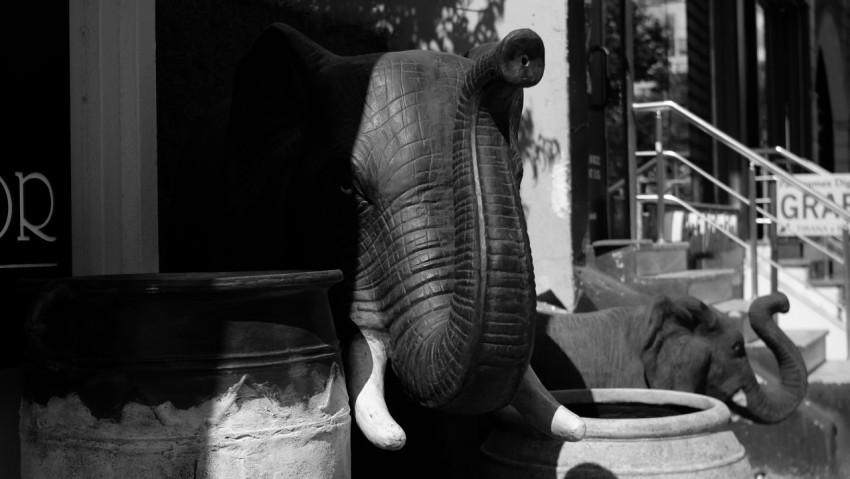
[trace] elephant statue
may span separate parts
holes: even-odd
[[[408,398],[428,408],[473,415],[513,405],[539,429],[570,441],[581,439],[585,423],[550,396],[529,366],[534,336],[535,289],[531,255],[519,190],[523,166],[516,144],[524,88],[537,84],[544,72],[544,44],[532,30],[513,31],[499,42],[478,46],[464,56],[430,51],[406,51],[343,57],[329,52],[287,25],[275,23],[259,36],[237,68],[231,100],[214,110],[225,118],[226,129],[210,136],[216,141],[201,147],[203,162],[192,169],[197,176],[181,185],[186,203],[182,217],[185,244],[179,254],[186,270],[341,269],[345,279],[329,293],[341,343],[355,422],[370,442],[383,449],[401,449],[407,436],[389,412],[384,397],[384,375],[387,361]]]
[[[741,413],[756,421],[770,423],[782,421],[796,410],[807,391],[807,370],[799,351],[772,319],[772,314],[789,311],[789,301],[781,292],[755,299],[749,309],[749,318],[753,329],[777,358],[782,385],[776,388],[763,387],[758,382],[747,357],[740,322],[690,296],[678,297],[657,296],[648,305],[619,307],[578,314],[552,313],[540,316],[531,363],[544,385],[551,389],[588,388],[647,388],[668,389],[706,394],[737,406]]]

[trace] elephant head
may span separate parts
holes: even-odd
[[[752,327],[777,358],[782,383],[777,387],[759,385],[748,358],[739,322],[692,297],[684,297],[675,300],[667,315],[658,314],[653,326],[654,333],[643,354],[647,381],[652,388],[671,389],[700,392],[738,405],[742,413],[758,421],[770,423],[781,421],[794,412],[806,394],[807,386],[807,371],[801,355],[789,338],[781,331],[772,318],[773,314],[790,310],[788,299],[781,292],[755,299],[748,310]]]
[[[346,280],[331,292],[332,305],[347,355],[347,375],[356,423],[373,443],[388,450],[403,446],[406,436],[387,411],[383,398],[384,365],[388,359],[405,392],[422,405],[452,412],[479,413],[513,404],[541,428],[574,441],[583,435],[584,422],[555,402],[528,368],[534,333],[534,277],[524,216],[518,190],[523,167],[516,148],[523,88],[535,85],[544,73],[544,46],[532,30],[514,31],[498,43],[479,46],[464,57],[437,52],[413,51],[343,57],[329,52],[284,24],[274,24],[257,39],[237,69],[224,146],[223,186],[212,195],[220,199],[213,220],[228,224],[208,234],[211,269],[342,269]]]

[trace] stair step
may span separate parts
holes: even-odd
[[[781,266],[788,267],[808,267],[811,260],[804,258],[781,258],[777,261]]]
[[[687,269],[687,258],[689,243],[681,242],[654,243],[648,240],[603,240],[592,243],[596,267],[607,274],[623,282],[631,282],[637,277],[681,271]]]
[[[812,282],[817,281],[834,282],[834,284],[843,284],[844,276],[844,268],[839,264],[830,259],[819,259],[817,260],[812,260],[809,267],[809,277]]]
[[[653,244],[653,240],[645,239],[634,240],[630,239],[610,239],[606,240],[598,240],[593,242],[592,245],[593,251],[597,257],[623,248],[632,247],[639,247],[642,245],[649,245]]]
[[[830,271],[829,275],[825,270],[824,262],[807,258],[792,258],[788,259],[781,259],[777,262],[786,269],[797,269],[801,270],[800,279],[807,281],[813,286],[818,287],[843,287],[844,283],[844,278],[839,265],[837,271]]]
[[[686,270],[636,277],[633,284],[635,288],[647,294],[687,295],[695,297],[708,304],[713,304],[732,299],[733,295],[732,280],[735,274],[734,269],[717,269]]]
[[[658,275],[668,273],[673,273],[687,270],[687,255],[689,243],[657,243],[649,247],[643,247],[637,253],[635,257],[635,275],[639,277]]]
[[[809,384],[837,384],[850,385],[850,360],[829,360],[822,364],[809,375]],[[849,404],[850,406],[850,397],[845,397]]]
[[[830,278],[814,279],[810,279],[809,282],[812,286],[817,287],[836,287],[843,288],[844,284],[844,278],[831,277]]]
[[[576,295],[577,299],[574,312],[582,312],[595,311],[607,308],[648,304],[652,301],[652,296],[641,293],[623,282],[616,279],[592,266],[576,266],[574,270],[577,286]]]
[[[789,329],[784,331],[791,341],[796,345],[802,356],[807,368],[810,373],[814,371],[826,361],[826,338],[828,331],[819,329]],[[778,376],[778,370],[773,353],[767,347],[762,340],[758,339],[746,345],[747,352],[751,362],[755,362],[764,369]]]

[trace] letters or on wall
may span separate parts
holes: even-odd
[[[57,241],[58,227],[54,219],[56,208],[56,198],[54,186],[45,174],[37,171],[17,171],[11,172],[1,171],[0,176],[0,249],[0,269],[16,269],[56,267],[60,260],[49,244]]]
[[[43,229],[49,224],[53,215],[54,205],[54,195],[51,183],[43,174],[36,172],[25,175],[21,172],[14,172],[17,179],[17,206],[13,200],[10,187],[0,175],[0,187],[5,192],[6,202],[6,218],[0,233],[2,239],[8,231],[16,209],[19,228],[19,232],[16,241],[30,241],[33,234],[42,240],[49,242],[55,241],[56,237],[45,233]],[[26,205],[27,197],[26,184],[34,179],[44,186],[43,190],[48,196],[46,218],[39,224],[34,224],[26,217],[27,211]]]
[[[836,213],[828,209],[812,196],[805,193],[780,179],[777,184],[777,203],[776,208],[780,226],[777,233],[781,236],[793,236],[797,234],[808,236],[838,236],[842,234],[843,222]],[[834,174],[830,176],[823,176],[811,174],[796,175],[794,177],[815,191],[825,196],[846,211],[850,212],[850,174]]]

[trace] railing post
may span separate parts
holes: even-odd
[[[778,240],[778,225],[775,221],[771,220],[768,230],[769,239],[771,247],[771,258],[777,265],[779,261]],[[766,210],[776,219],[778,212],[777,203],[778,201],[776,179],[775,175],[771,175],[772,179],[768,182],[769,200],[769,204]],[[778,269],[771,263],[771,274],[770,279],[771,283],[771,293],[777,293],[779,283],[778,276]]]
[[[661,243],[665,242],[665,230],[664,226],[665,204],[664,196],[666,187],[665,182],[666,168],[665,168],[663,152],[663,137],[662,110],[656,111],[655,124],[656,142],[655,140],[656,162],[657,198],[657,214],[656,218],[657,234],[657,241]]]
[[[847,342],[847,359],[850,359],[850,224],[845,222],[842,243],[844,251],[844,335]]]
[[[749,210],[748,218],[750,238],[750,260],[751,276],[752,298],[758,298],[758,271],[757,242],[758,238],[757,221],[756,196],[756,168],[754,162],[749,162],[749,181],[748,188]]]

